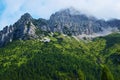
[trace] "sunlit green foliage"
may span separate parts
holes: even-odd
[[[38,39],[34,40],[25,40],[27,41],[20,40],[14,41],[11,43],[2,48],[0,48],[0,80],[101,80],[101,73],[102,75],[102,80],[105,77],[109,77],[109,75],[112,76],[111,80],[118,80],[120,79],[119,74],[120,76],[120,42],[118,38],[120,38],[118,34],[117,35],[117,40],[112,42],[112,46],[108,41],[112,41],[113,39],[115,36],[115,33],[113,38],[113,36],[110,35],[108,36],[95,39],[93,41],[87,42],[87,43],[81,40],[79,41],[72,37],[59,34],[60,33],[56,33],[52,36],[50,35],[46,36],[52,40],[49,42],[42,42]],[[103,67],[100,66],[105,64],[108,68],[101,66]],[[112,39],[112,40],[108,40],[111,39]],[[109,80],[111,79],[106,79]]]
[[[101,78],[101,80],[114,80],[113,76],[107,66],[103,66]]]

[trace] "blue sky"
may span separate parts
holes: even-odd
[[[0,3],[0,15],[1,15],[5,8],[5,4],[4,4],[3,0],[1,0]]]
[[[34,18],[42,18],[49,19],[49,18],[51,14],[57,12],[55,11],[59,11],[59,10],[64,8],[73,7],[79,10],[84,13],[86,13],[92,15],[93,15],[98,18],[110,19],[111,18],[116,18],[120,19],[120,0],[0,0],[0,30],[7,25],[13,24],[15,22],[19,19],[21,15],[27,12],[31,14]]]

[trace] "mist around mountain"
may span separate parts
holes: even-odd
[[[50,19],[49,20],[41,19],[43,18],[36,19],[32,18],[32,16],[28,13],[26,13],[23,15],[21,17],[15,24],[8,26],[7,26],[2,30],[0,32],[0,45],[1,47],[10,42],[14,40],[23,39],[21,40],[34,39],[44,36],[44,32],[48,32],[52,33],[56,32],[70,36],[74,36],[78,38],[79,39],[88,38],[92,38],[100,36],[104,36],[115,32],[119,32],[120,30],[120,20],[116,19],[106,21],[104,20],[100,20],[92,16],[84,14],[81,12],[73,8],[68,8],[59,11],[51,15]]]
[[[6,26],[0,33],[0,80],[118,80],[120,79],[119,74],[120,76],[120,32],[119,34],[120,26],[120,20],[116,19],[112,20],[108,20],[108,21],[96,19],[95,17],[89,15],[89,16],[78,11],[73,8],[61,10],[51,15],[50,19],[46,20],[41,18],[37,19],[32,18],[32,17],[29,13],[25,13],[16,23],[12,24],[14,25]]]

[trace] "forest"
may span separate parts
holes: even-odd
[[[49,35],[45,37],[50,38],[50,42],[43,42],[38,39],[28,40],[16,40],[12,42],[1,48],[0,49],[0,80],[120,80],[120,35],[119,33],[115,33],[102,37],[98,37],[94,39],[90,40],[86,39],[87,40],[76,40],[74,37],[70,36],[62,36],[64,35],[55,32],[53,36]]]

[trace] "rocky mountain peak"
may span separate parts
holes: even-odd
[[[26,13],[22,15],[21,18],[21,19],[25,19],[28,20],[32,19],[32,16],[28,13]]]
[[[80,11],[76,10],[73,8],[66,8],[68,9],[63,9],[51,15],[50,19],[55,18],[64,18],[78,15],[82,15],[80,13]]]
[[[67,13],[71,15],[80,15],[82,13],[80,11],[75,9],[76,8],[71,7],[69,8],[63,9],[60,11],[58,12],[61,13]]]
[[[24,23],[25,24],[32,21],[33,20],[32,16],[28,13],[26,13],[22,15],[21,18],[17,21],[18,23],[16,24],[20,23]]]
[[[81,38],[82,37],[97,36],[104,35],[110,33],[112,32],[110,31],[120,31],[120,20],[114,20],[110,21],[100,20],[90,16],[88,16],[85,14],[83,14],[79,11],[73,8],[68,8],[59,11],[51,15],[50,19],[49,20],[41,19],[33,19],[31,15],[28,13],[26,13],[23,15],[21,17],[16,23],[10,26],[5,27],[4,29],[0,31],[0,47],[14,40],[23,39],[21,40],[34,39],[38,38],[39,35],[45,35],[41,33],[44,32],[58,32],[67,35],[77,36]]]
[[[0,30],[0,47],[3,46],[8,43],[14,40],[22,39],[23,40],[36,38],[37,36],[35,32],[37,31],[35,31],[36,29],[36,28],[32,22],[33,18],[32,17],[29,13],[24,13],[26,14],[22,15],[20,19],[14,24],[10,26],[6,26],[1,32]]]
[[[49,22],[50,20],[50,24],[54,22],[58,24],[59,23],[65,24],[68,23],[72,23],[70,24],[74,23],[72,24],[76,23],[79,23],[83,21],[85,22],[88,21],[94,21],[98,20],[94,17],[89,15],[89,16],[80,12],[80,11],[75,9],[71,7],[71,8],[64,9],[57,12],[51,15]],[[53,25],[52,24],[52,26],[53,26]]]
[[[66,34],[75,35],[88,34],[86,35],[90,34],[93,34],[95,32],[101,31],[100,26],[98,23],[95,23],[96,19],[92,17],[88,17],[87,15],[83,14],[79,11],[74,9],[75,8],[68,8],[57,12],[51,16],[49,21],[49,25],[52,30],[50,31],[63,33]]]

